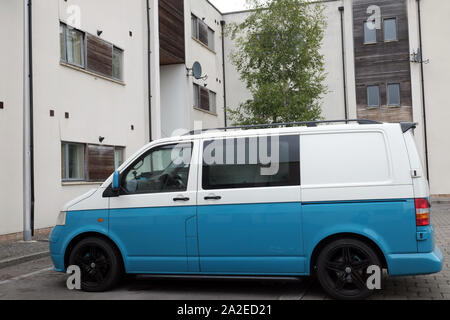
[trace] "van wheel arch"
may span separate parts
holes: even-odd
[[[87,232],[78,235],[71,240],[66,249],[64,255],[64,265],[66,269],[68,267],[69,259],[71,253],[73,249],[76,245],[78,243],[84,239],[90,237],[94,237],[102,239],[110,243],[113,248],[117,251],[121,258],[123,270],[124,270],[125,265],[123,256],[121,251],[114,241],[113,241],[108,237],[103,234],[95,232]]]
[[[311,256],[310,263],[310,271],[311,275],[315,274],[317,259],[322,249],[327,245],[332,242],[340,239],[347,238],[359,240],[370,246],[377,254],[382,264],[382,267],[387,269],[388,267],[384,253],[382,251],[376,243],[371,239],[361,235],[353,233],[338,233],[340,234],[335,234],[327,237],[321,240],[315,247]]]

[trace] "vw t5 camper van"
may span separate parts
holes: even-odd
[[[373,293],[367,285],[373,267],[386,268],[390,276],[399,276],[436,273],[442,269],[443,255],[435,244],[430,212],[429,188],[413,138],[413,124],[387,124],[359,120],[342,123],[316,122],[236,128],[199,132],[152,142],[130,158],[100,187],[68,203],[60,213],[50,239],[51,254],[56,271],[65,272],[70,265],[80,266],[83,290],[102,291],[112,288],[124,274],[203,276],[249,276],[292,277],[316,275],[324,290],[335,299],[362,299]]]

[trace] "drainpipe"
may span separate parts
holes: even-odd
[[[152,101],[151,82],[151,58],[150,60],[151,52],[151,37],[150,16],[150,5],[149,0],[146,1],[147,17],[147,37],[148,53],[147,51],[148,57],[147,56],[148,64],[148,91],[149,113],[149,139],[150,143],[153,139],[152,138],[152,113],[151,109],[152,105],[151,99]]]
[[[419,34],[420,54],[421,76],[422,99],[422,103],[424,128],[425,155],[426,161],[426,170],[428,181],[430,181],[429,168],[429,156],[428,145],[427,128],[426,105],[425,88],[424,69],[423,50],[422,33],[421,10],[421,4],[420,0],[416,0],[418,9],[418,22]]]
[[[226,75],[225,56],[225,43],[224,39],[225,31],[224,33],[225,25],[225,21],[221,19],[222,37],[222,53],[223,73],[223,86],[224,98],[223,96],[224,102],[224,127],[227,128],[227,106],[226,87]]]
[[[344,12],[344,8],[345,7],[341,6],[338,8],[340,12],[341,26],[341,36],[342,56],[343,77],[344,101],[345,120],[348,120],[348,112],[347,91],[346,71],[345,54],[345,50],[344,29],[344,16],[343,18]]]
[[[23,228],[23,237],[24,241],[31,241],[34,234],[34,168],[33,164],[34,160],[33,151],[34,147],[33,142],[33,91],[32,46],[32,0],[23,0],[24,10],[24,58],[23,63],[24,71],[24,75],[23,79],[24,83],[24,133],[24,186],[23,213],[24,211]]]

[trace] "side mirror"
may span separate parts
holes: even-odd
[[[119,192],[120,190],[120,175],[118,171],[115,171],[113,177],[112,190],[115,192]]]

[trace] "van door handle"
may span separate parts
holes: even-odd
[[[180,198],[175,198],[172,200],[176,202],[179,201],[184,201],[186,202],[190,200],[190,198],[186,197],[178,197]]]
[[[220,196],[208,196],[204,197],[204,200],[221,200],[222,197]]]

